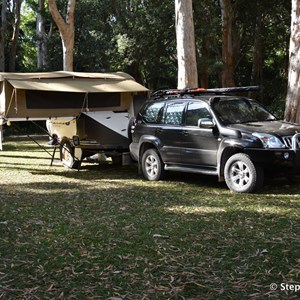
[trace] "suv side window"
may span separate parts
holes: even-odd
[[[143,114],[143,118],[145,122],[150,123],[157,123],[159,118],[160,113],[162,110],[164,106],[164,102],[156,102],[151,104],[145,109],[145,110]]]
[[[181,125],[182,123],[182,118],[184,109],[186,104],[182,102],[175,102],[177,103],[172,103],[168,104],[165,110],[165,112],[163,122],[164,124],[173,125]]]
[[[186,126],[198,126],[198,120],[200,119],[207,118],[212,119],[212,117],[205,104],[201,102],[192,102],[188,104],[188,107],[186,113]]]

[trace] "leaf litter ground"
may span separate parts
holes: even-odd
[[[291,185],[284,179],[271,179],[260,193],[253,195],[233,194],[213,177],[172,173],[163,182],[147,182],[139,177],[136,164],[124,167],[116,166],[109,163],[95,164],[84,163],[79,172],[66,169],[57,161],[50,167],[50,157],[32,142],[11,139],[4,143],[4,150],[0,154],[0,299],[7,299],[243,299],[298,299],[300,292],[280,290],[280,284],[300,284],[300,209],[300,185]],[[273,283],[277,284],[276,291],[269,287]]]

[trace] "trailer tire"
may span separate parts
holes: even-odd
[[[68,140],[70,139],[62,139],[61,143],[60,152],[61,156],[61,160],[64,166],[69,168],[72,169],[79,169],[81,164],[81,161],[75,158],[74,155],[74,146],[72,146],[70,141]]]

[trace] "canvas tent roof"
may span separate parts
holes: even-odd
[[[112,73],[89,73],[56,71],[58,72],[32,73],[0,73],[0,127],[6,120],[11,120],[16,121],[37,119],[42,120],[51,118],[70,117],[76,116],[84,110],[106,110],[110,109],[119,110],[129,109],[134,96],[143,98],[143,96],[136,94],[148,92],[148,89],[135,81],[133,77],[125,73],[120,72]]]
[[[53,72],[46,72],[24,73],[18,73],[4,72],[0,73],[0,81],[2,81],[6,79],[32,79],[55,78],[92,78],[105,79],[112,78],[121,80],[122,79],[130,79],[134,80],[133,77],[128,74],[123,72],[107,73],[91,73],[77,72],[59,71],[55,71]]]
[[[87,93],[112,92],[139,92],[148,91],[145,87],[136,82],[130,75],[121,72],[113,73],[87,73],[71,72],[57,71],[59,72],[37,73],[0,73],[0,81],[8,81],[14,88],[28,90],[51,91]]]
[[[86,79],[82,80],[74,79],[66,79],[62,80],[52,79],[47,79],[42,81],[38,80],[7,80],[14,88],[19,89],[30,90],[51,91],[70,92],[87,93],[110,92],[131,92],[148,91],[143,86],[132,80],[121,80],[123,81],[109,79],[102,80]]]

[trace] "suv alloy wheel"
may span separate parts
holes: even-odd
[[[157,181],[163,178],[164,174],[163,164],[160,157],[158,153],[155,149],[149,149],[147,150],[146,150],[142,157],[142,166],[141,164],[143,174],[146,179],[152,181]]]
[[[251,160],[248,155],[241,153],[237,153],[229,158],[226,163],[224,172],[226,184],[232,191],[245,193],[249,193],[257,191],[263,184],[264,177],[264,173],[262,169],[259,165],[254,164]]]

